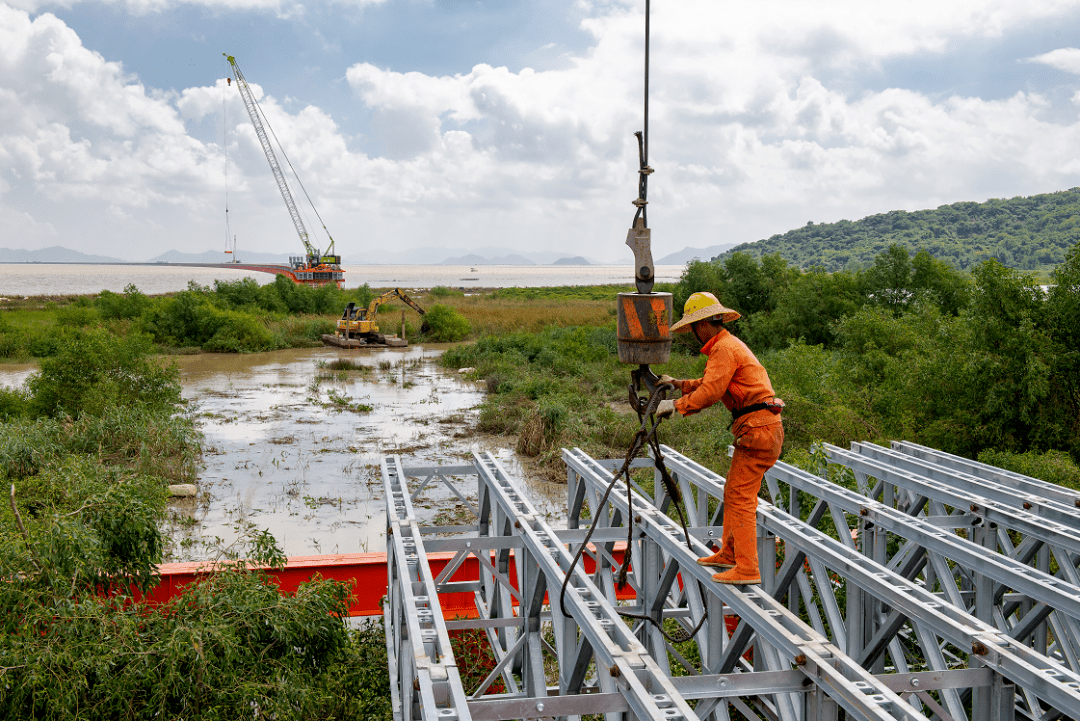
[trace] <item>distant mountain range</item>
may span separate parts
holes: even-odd
[[[565,253],[547,251],[507,254],[506,249],[487,247],[462,255],[455,255],[453,249],[428,247],[398,252],[374,251],[362,257],[347,255],[343,257],[344,265],[398,265],[431,264],[476,266],[481,265],[601,265],[605,263],[581,256],[569,256]],[[171,250],[145,261],[132,261],[107,256],[91,255],[56,246],[38,250],[19,250],[0,248],[0,263],[52,262],[61,263],[118,263],[139,262],[162,263],[201,263],[214,264],[230,262],[234,257],[219,251],[207,251],[200,253],[189,253]],[[260,253],[238,249],[235,259],[243,263],[262,263],[287,264],[291,254]]]
[[[708,260],[737,245],[737,243],[729,243],[703,248],[695,248],[687,247],[682,250],[662,257],[654,260],[654,265],[683,265],[696,258],[702,260]]]
[[[0,248],[0,263],[50,262],[65,263],[121,263],[125,261],[112,257],[86,254],[58,246],[35,250]]]

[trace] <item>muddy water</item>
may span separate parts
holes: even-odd
[[[280,351],[260,354],[207,354],[177,357],[183,390],[204,435],[205,450],[197,500],[173,500],[169,508],[170,561],[217,558],[220,547],[234,543],[244,526],[270,530],[287,555],[385,551],[385,516],[380,464],[386,454],[401,454],[405,467],[466,464],[474,451],[491,451],[515,478],[524,479],[527,498],[557,526],[564,516],[566,486],[528,477],[513,452],[513,439],[479,435],[474,428],[483,392],[480,386],[437,364],[441,347],[414,346],[404,349],[369,349],[348,352],[327,348]],[[422,523],[441,525],[474,523],[466,506],[441,485],[431,485],[414,502]],[[19,387],[36,368],[32,365],[0,365],[0,386]],[[339,358],[350,358],[371,370],[334,372],[319,366]],[[467,499],[476,500],[475,480],[458,479]]]
[[[287,555],[384,551],[385,521],[380,463],[387,454],[401,454],[405,467],[468,463],[473,451],[490,451],[502,460],[516,478],[526,475],[514,456],[512,440],[478,435],[474,428],[483,389],[436,363],[442,349],[417,346],[404,349],[368,349],[348,352],[326,348],[243,355],[206,354],[179,358],[185,397],[194,402],[207,447],[198,500],[172,503],[172,560],[198,560],[215,555],[216,538],[231,544],[246,524],[272,532]],[[473,522],[465,506],[443,486],[431,486],[414,502],[424,522],[436,525]],[[539,510],[554,519],[563,516],[566,486],[532,479],[526,492]],[[371,370],[335,372],[319,366],[339,358],[350,358]],[[461,485],[470,501],[476,499],[475,480]]]

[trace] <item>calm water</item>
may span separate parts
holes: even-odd
[[[169,266],[0,264],[0,297],[15,296],[91,294],[106,290],[121,292],[130,284],[149,295],[185,290],[191,280],[201,285],[212,285],[215,280],[235,280],[249,276],[261,284],[273,282],[274,276],[266,273],[225,268],[198,268]],[[373,287],[429,288],[438,284],[457,288],[528,287],[606,284],[628,284],[633,282],[633,266],[629,263],[616,266],[477,266],[407,265],[345,266],[347,289],[366,283]],[[676,282],[685,266],[656,266],[656,277],[659,282]]]
[[[530,477],[513,452],[515,438],[486,436],[475,431],[477,407],[484,397],[481,385],[437,364],[443,347],[418,345],[400,349],[376,348],[351,351],[324,348],[286,350],[255,354],[207,354],[174,357],[181,369],[182,392],[204,435],[204,466],[198,479],[199,499],[172,501],[167,525],[171,541],[168,560],[203,560],[215,557],[215,538],[227,545],[235,541],[238,525],[247,524],[272,532],[287,555],[384,551],[385,519],[380,463],[389,454],[401,455],[404,467],[467,464],[473,452],[489,451],[502,460],[511,474],[524,481],[526,497],[558,527],[564,514],[566,485]],[[439,484],[428,486],[413,502],[424,524],[451,525],[474,522],[466,506]],[[28,364],[0,364],[0,386],[17,387],[37,368]],[[349,358],[370,368],[367,372],[328,373],[319,365],[337,358]],[[461,489],[471,503],[476,501],[475,479],[460,479]]]

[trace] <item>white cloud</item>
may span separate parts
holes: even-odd
[[[864,2],[719,4],[709,1],[657,4],[653,16],[652,122],[651,216],[678,234],[716,236],[727,230],[749,240],[811,217],[831,219],[900,207],[931,207],[942,202],[1076,185],[1075,170],[1053,160],[1059,154],[1072,158],[1080,149],[1076,126],[1062,128],[1038,119],[1046,104],[1038,95],[1020,94],[1002,101],[959,97],[935,99],[901,87],[852,97],[825,85],[815,73],[822,67],[878,63],[890,57],[941,51],[958,35],[996,37],[1015,24],[1076,8],[1076,2],[979,2],[882,4]],[[617,253],[615,236],[634,192],[635,149],[630,133],[640,127],[641,17],[632,6],[604,6],[586,25],[597,44],[569,70],[513,72],[480,64],[465,74],[438,77],[380,69],[365,63],[352,67],[346,76],[362,101],[393,128],[408,127],[415,142],[386,169],[429,161],[432,170],[446,162],[439,138],[466,128],[472,139],[470,183],[459,188],[528,211],[543,202],[570,226],[575,219],[557,203],[577,198],[613,226],[605,247]],[[686,244],[714,239],[688,236]]]
[[[1080,75],[1080,49],[1076,48],[1060,48],[1044,54],[1030,58],[1025,59],[1024,62],[1042,63],[1063,71],[1075,74]]]
[[[1074,12],[1080,0],[959,0],[945,4],[918,0],[899,5],[860,1],[727,3],[684,0],[654,5],[651,131],[650,221],[654,228],[654,254],[728,240],[749,241],[805,223],[961,200],[1034,193],[1080,185],[1079,167],[1062,159],[1080,157],[1080,125],[1048,122],[1047,100],[1031,92],[990,100],[974,97],[930,97],[908,87],[860,92],[830,84],[831,72],[875,67],[892,58],[941,52],[958,38],[995,38],[1034,19]],[[431,75],[356,61],[345,74],[357,102],[370,112],[370,124],[358,138],[319,107],[292,108],[253,83],[253,91],[344,252],[374,244],[399,248],[436,244],[459,247],[500,244],[512,249],[551,248],[607,258],[620,257],[636,191],[637,148],[632,133],[641,127],[642,20],[638,1],[596,0],[583,26],[595,41],[562,69],[515,71],[482,63],[458,74]],[[75,33],[52,14],[36,16],[0,4],[0,218],[17,218],[40,248],[77,226],[89,252],[136,253],[152,236],[156,253],[171,247],[201,251],[217,243],[225,186],[225,149],[232,216],[244,241],[276,252],[291,249],[297,242],[236,88],[218,84],[165,93],[148,90],[119,65],[84,47]],[[188,127],[219,122],[224,96],[230,147],[195,140]],[[1061,49],[1030,59],[1064,69],[1080,67],[1079,50]],[[292,4],[261,4],[279,13]],[[55,218],[60,208],[79,220]]]
[[[178,7],[189,6],[202,7],[219,10],[232,10],[269,12],[279,17],[293,17],[305,13],[305,3],[301,0],[7,0],[8,6],[29,12],[37,12],[43,9],[69,8],[78,4],[89,2],[119,6],[136,15],[164,12]],[[331,5],[359,7],[382,4],[388,0],[329,0]]]

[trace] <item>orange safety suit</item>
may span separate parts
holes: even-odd
[[[765,409],[743,415],[734,421],[732,429],[735,439],[735,449],[724,489],[724,503],[722,548],[716,560],[734,566],[738,578],[759,578],[756,530],[756,512],[759,490],[764,474],[779,458],[784,438],[784,433],[780,415]],[[684,395],[675,402],[675,409],[684,416],[694,414],[720,401],[731,411],[773,399],[774,392],[766,371],[746,345],[724,328],[700,349],[708,358],[703,379],[676,381],[676,386]]]

